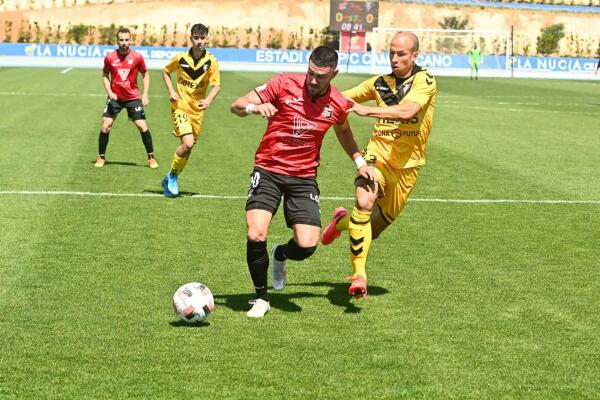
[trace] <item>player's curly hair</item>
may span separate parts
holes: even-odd
[[[311,54],[309,59],[312,63],[318,67],[326,67],[337,68],[338,59],[338,55],[336,51],[328,47],[324,46],[319,46],[314,49]]]
[[[207,35],[209,31],[209,28],[203,24],[199,23],[197,23],[192,26],[190,31],[191,35],[197,34],[202,35]]]

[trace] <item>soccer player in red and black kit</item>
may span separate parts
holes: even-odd
[[[267,128],[255,155],[255,166],[252,174],[246,207],[247,237],[247,261],[257,298],[251,301],[252,307],[247,315],[253,318],[263,317],[270,309],[270,301],[267,290],[267,274],[269,263],[267,248],[267,238],[269,225],[279,206],[282,196],[284,200],[284,214],[287,226],[293,230],[293,237],[285,244],[274,245],[272,249],[272,287],[276,290],[283,290],[287,280],[286,259],[300,261],[309,257],[315,252],[319,237],[321,224],[319,198],[319,190],[316,179],[321,144],[327,130],[333,125],[338,139],[345,152],[355,161],[359,174],[370,181],[375,179],[374,171],[362,157],[347,120],[347,111],[352,105],[330,82],[337,74],[337,52],[321,45],[312,51],[306,74],[280,74],[237,100],[231,105],[231,112],[242,117],[253,114],[260,115],[269,120]]]
[[[152,138],[146,122],[144,107],[150,103],[148,97],[150,78],[142,55],[131,49],[131,34],[128,28],[120,28],[117,34],[118,49],[105,56],[103,71],[103,84],[108,96],[103,115],[102,127],[99,136],[99,154],[95,163],[95,167],[103,167],[106,162],[105,155],[109,139],[109,134],[115,120],[122,109],[126,107],[129,120],[133,121],[139,132],[147,153],[148,165],[152,168],[157,168],[158,164],[154,156]],[[137,77],[139,71],[142,75],[142,80],[144,92],[141,96],[137,85]]]

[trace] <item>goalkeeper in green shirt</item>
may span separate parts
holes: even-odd
[[[482,52],[477,43],[473,43],[473,48],[468,51],[467,54],[469,58],[469,64],[471,68],[470,79],[473,79],[474,75],[476,80],[478,79],[479,64],[483,64],[483,56]]]

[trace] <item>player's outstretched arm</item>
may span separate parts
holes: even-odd
[[[358,146],[355,140],[351,129],[347,119],[341,124],[337,125],[333,125],[337,138],[344,150],[355,163],[359,174],[370,181],[375,181],[375,173],[372,167],[368,166],[361,154]]]
[[[395,120],[409,120],[416,116],[421,109],[421,105],[415,102],[404,100],[401,104],[385,107],[378,107],[366,106],[353,102],[353,106],[348,110],[355,113],[360,116],[366,116],[375,118],[379,118]]]
[[[254,90],[235,100],[232,104],[230,109],[232,113],[241,117],[253,114],[259,114],[265,118],[269,118],[273,116],[277,113],[277,109],[270,103],[263,103]]]
[[[172,102],[179,101],[180,99],[179,94],[174,90],[170,74],[165,70],[163,70],[163,80],[167,89],[169,96],[169,100]]]

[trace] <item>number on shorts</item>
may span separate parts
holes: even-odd
[[[259,184],[260,178],[260,172],[256,171],[252,176],[250,181],[250,185],[251,189],[255,189]]]

